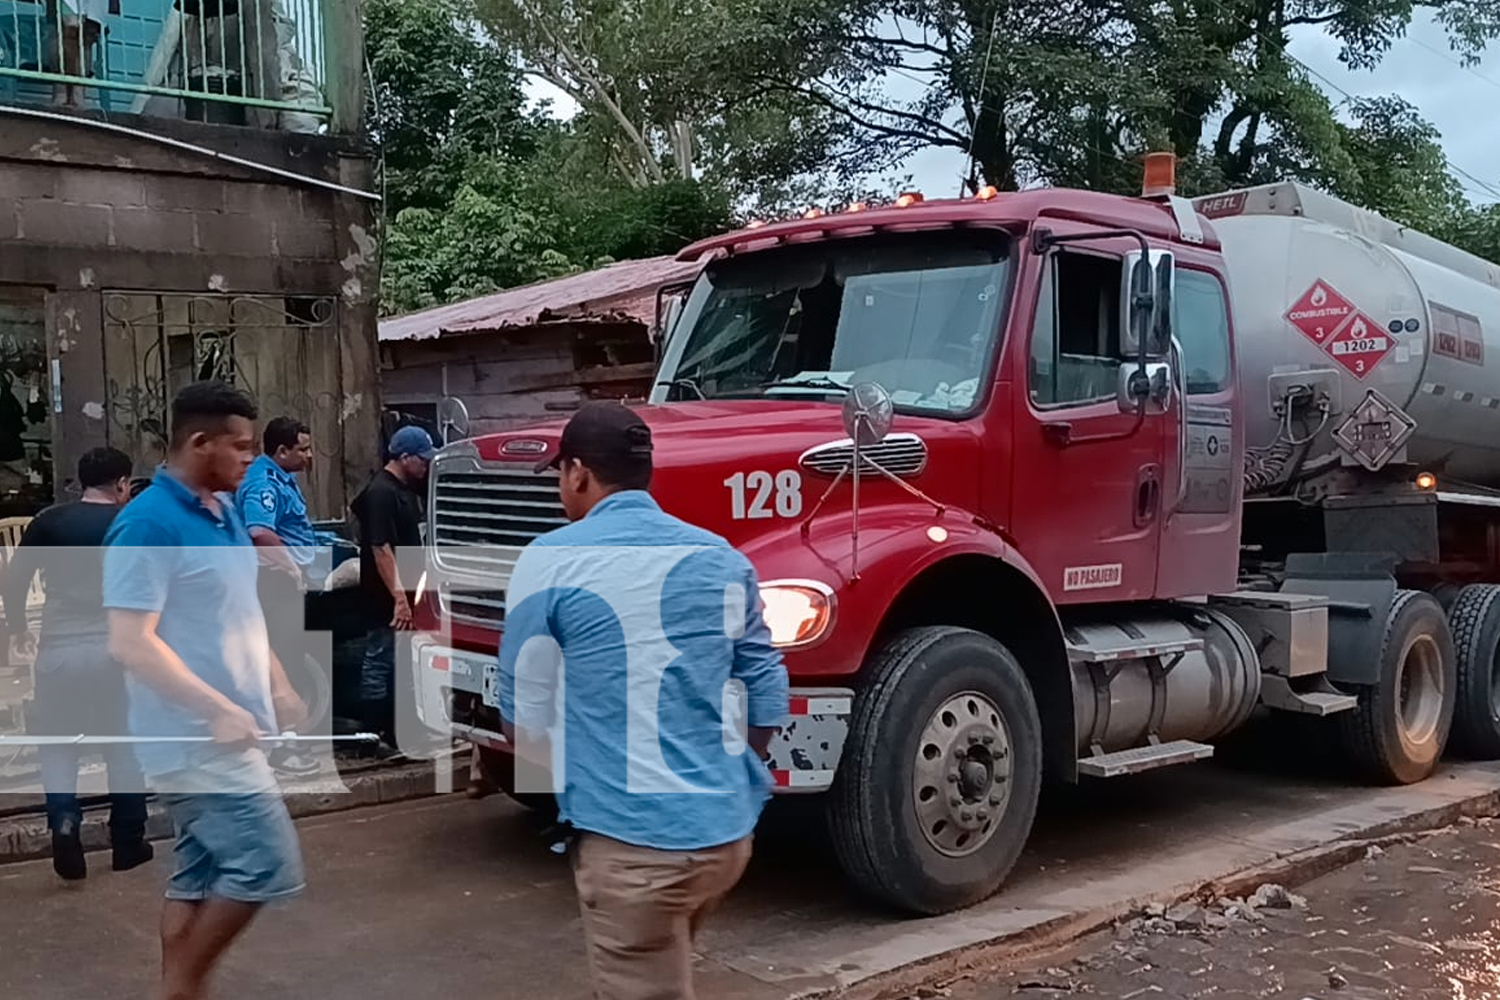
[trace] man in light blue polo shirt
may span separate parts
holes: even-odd
[[[650,430],[638,415],[618,403],[587,403],[567,424],[555,456],[541,463],[560,467],[560,495],[571,524],[539,537],[521,552],[506,591],[507,612],[497,671],[499,714],[518,751],[517,791],[557,791],[561,819],[580,832],[573,855],[595,996],[603,1000],[690,1000],[693,937],[703,920],[738,882],[750,858],[752,834],[773,784],[762,757],[789,713],[788,675],[763,619],[756,576],[750,561],[721,538],[664,513],[647,492],[652,472]],[[550,786],[527,786],[526,760],[552,773]]]
[[[287,670],[306,670],[306,571],[315,558],[317,540],[296,475],[310,468],[313,452],[309,427],[291,417],[279,416],[268,421],[262,435],[262,454],[252,463],[236,493],[236,506],[260,555],[259,592],[273,651]],[[280,748],[268,755],[274,769],[296,777],[317,774],[322,767],[317,759]]]
[[[103,602],[109,617],[109,652],[127,668],[132,736],[209,736],[211,743],[140,743],[137,752],[148,783],[163,796],[176,830],[176,870],[168,886],[161,925],[164,996],[169,1000],[200,1000],[216,961],[265,903],[301,892],[304,876],[296,834],[261,745],[263,738],[299,724],[305,711],[270,648],[256,590],[256,552],[231,498],[253,456],[255,406],[245,394],[220,381],[185,387],[173,400],[169,456],[149,487],[127,505],[114,521],[105,541]]]

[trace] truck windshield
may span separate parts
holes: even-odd
[[[882,239],[868,238],[760,252],[710,264],[691,293],[672,339],[681,343],[669,350],[661,378],[668,400],[842,395],[850,385],[868,380],[882,384],[902,409],[955,413],[970,410],[979,391],[1001,329],[1009,246],[994,236],[949,232]]]

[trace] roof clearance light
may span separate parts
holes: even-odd
[[[1170,152],[1147,153],[1145,159],[1142,196],[1147,198],[1175,195],[1175,173],[1176,155]]]
[[[978,190],[976,194],[977,200],[986,201],[992,200],[998,196],[998,189],[992,185],[986,185]]]
[[[925,197],[919,192],[904,192],[897,198],[895,203],[897,208],[905,208],[923,201]]]
[[[745,228],[753,229],[762,227],[766,225],[766,220],[756,219],[750,221]]]
[[[865,202],[861,201],[856,201],[847,206],[845,210],[846,213],[853,213],[866,210],[867,206]]]
[[[818,218],[825,214],[824,210],[814,207],[815,208],[810,208],[804,213],[803,218],[808,219]]]
[[[1415,479],[1415,484],[1419,490],[1428,491],[1435,489],[1437,482],[1436,476],[1429,472],[1420,472]]]

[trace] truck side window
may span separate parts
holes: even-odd
[[[1173,328],[1182,350],[1186,390],[1189,395],[1206,395],[1224,391],[1229,381],[1229,326],[1223,288],[1215,276],[1207,272],[1178,268],[1176,275]]]
[[[1120,259],[1080,253],[1060,253],[1053,256],[1044,273],[1031,340],[1029,384],[1032,401],[1039,407],[1078,404],[1116,396],[1120,350],[1120,295],[1122,268]]]

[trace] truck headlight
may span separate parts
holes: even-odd
[[[763,617],[771,633],[773,645],[783,648],[804,646],[819,640],[831,626],[834,614],[834,597],[832,589],[815,581],[798,580],[769,581],[761,585],[760,594],[763,604]]]

